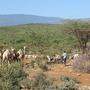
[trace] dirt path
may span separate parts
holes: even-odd
[[[60,76],[63,75],[67,76],[74,77],[78,80],[79,80],[81,85],[85,85],[90,86],[90,74],[85,73],[75,72],[72,68],[72,66],[66,66],[66,67],[62,64],[55,64],[51,66],[50,67],[50,71],[49,69],[48,71],[44,72],[45,74],[50,76],[50,77],[54,78],[54,80],[58,83]],[[31,70],[27,72],[29,74],[29,78],[33,78],[36,74],[37,72],[41,72],[39,71],[41,70],[36,68],[35,70]]]
[[[46,74],[51,76],[56,79],[57,82],[59,77],[60,78],[61,75],[69,76],[74,77],[78,80],[79,80],[82,85],[90,85],[90,74],[84,73],[80,73],[76,72],[73,70],[72,70],[71,66],[67,66],[65,67],[64,65],[58,64],[54,66],[50,71],[46,72]]]

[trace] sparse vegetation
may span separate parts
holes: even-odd
[[[25,44],[28,48],[26,53],[30,54],[32,54],[28,52],[30,51],[35,54],[40,53],[38,54],[50,55],[52,56],[56,54],[62,55],[60,54],[65,50],[69,53],[67,54],[71,53],[72,50],[77,48],[78,46],[78,42],[77,38],[73,35],[72,30],[73,28],[78,29],[86,28],[90,28],[90,24],[83,23],[76,25],[72,23],[63,23],[65,24],[57,25],[48,25],[36,24],[26,25],[7,27],[0,27],[0,50],[4,48],[9,48],[12,46],[16,48],[17,49],[22,48]],[[46,77],[45,73],[49,70],[48,68],[47,62],[45,57],[43,58],[38,57],[36,60],[33,60],[31,61],[29,66],[33,67],[32,68],[28,67],[31,71],[31,69],[34,70],[34,69],[38,68],[42,71],[44,72],[36,75],[37,76],[33,78],[35,79],[29,79],[25,76],[27,76],[23,70],[21,65],[19,64],[21,63],[12,63],[9,65],[6,64],[1,67],[0,65],[0,90],[20,90],[20,81],[25,88],[25,89],[32,90],[79,90],[76,88],[78,88],[76,84],[78,84],[78,81],[75,79],[71,77],[63,76],[60,79],[62,80],[63,84],[60,83],[60,86],[56,85],[53,84],[54,81],[51,79]],[[90,73],[90,59],[89,55],[88,58],[84,56],[83,56],[77,60],[74,61],[73,66],[74,69],[89,73]],[[35,65],[37,65],[37,67],[35,68]],[[29,73],[29,70],[28,71]]]

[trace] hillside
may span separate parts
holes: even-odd
[[[38,84],[36,83],[38,78],[40,83],[44,82],[48,80],[48,82],[52,82],[54,84],[46,84],[50,86],[52,85],[54,88],[58,88],[52,90],[65,90],[63,89],[57,89],[60,88],[64,88],[60,85],[63,85],[68,88],[69,87],[74,88],[72,87],[76,88],[76,85],[78,85],[80,89],[79,90],[87,90],[87,88],[90,88],[90,74],[88,73],[77,72],[73,67],[73,61],[72,59],[68,59],[67,61],[67,65],[66,66],[61,63],[53,62],[55,63],[47,63],[47,60],[46,55],[54,56],[57,54],[61,55],[62,54],[64,50],[66,50],[68,54],[68,56],[72,54],[71,51],[72,50],[76,49],[75,46],[79,44],[78,43],[76,37],[72,34],[74,33],[68,31],[74,27],[72,26],[77,27],[77,24],[74,24],[72,25],[68,23],[69,24],[31,24],[12,26],[5,27],[0,27],[0,50],[2,50],[5,48],[9,48],[14,47],[16,50],[23,49],[23,46],[27,46],[26,51],[27,54],[25,55],[37,55],[37,58],[34,58],[30,57],[29,59],[25,58],[22,61],[21,59],[21,63],[17,63],[17,61],[16,60],[16,64],[12,62],[10,65],[6,64],[5,65],[1,63],[0,73],[2,82],[0,84],[1,86],[3,82],[3,84],[2,88],[4,88],[5,85],[10,89],[11,88],[16,85],[15,83],[13,84],[12,85],[13,81],[18,81],[18,83],[19,83],[18,79],[23,78],[22,81],[21,85],[17,85],[20,89],[21,87],[23,88],[18,90],[27,90],[25,89],[32,90],[29,88],[33,87],[31,88],[35,87],[36,89],[34,90],[37,90]],[[89,23],[88,25],[79,24],[78,26],[80,29],[83,28],[90,28],[90,27]],[[62,77],[60,76],[65,76],[65,77],[68,81],[67,77],[69,77],[71,80],[67,82],[66,80],[63,84],[63,82],[60,78]],[[87,62],[86,65],[82,64],[80,64],[81,66],[80,67],[82,68],[82,65],[86,66],[86,70],[90,70],[89,68],[90,64],[88,63],[86,59],[84,60]],[[74,78],[80,82],[78,83],[74,82],[73,79]],[[28,75],[23,74],[19,71],[23,71]],[[34,82],[36,86],[32,86],[33,81],[36,81]],[[67,90],[76,90],[78,89],[64,89]],[[43,81],[43,77],[49,77],[44,79]],[[8,84],[6,85],[6,83],[8,79]],[[38,74],[38,73],[41,73],[39,77]],[[46,90],[44,89],[39,89],[38,90]],[[20,64],[19,68],[18,65],[18,64]],[[41,87],[42,87],[42,83],[40,86]],[[86,89],[81,89],[81,88],[85,88]],[[47,85],[44,83],[43,85]],[[51,90],[53,89],[49,89],[47,90]],[[77,63],[76,66],[77,68]],[[8,67],[5,66],[7,65]],[[44,74],[45,76],[42,75]],[[2,67],[3,65],[3,69]],[[24,83],[23,81],[24,79]],[[85,27],[82,27],[83,26]],[[5,68],[7,69],[4,69]],[[24,75],[26,76],[23,76]]]
[[[30,25],[23,25],[19,26],[5,27],[0,27],[0,45],[8,46],[9,47],[13,46],[17,48],[20,48],[24,46],[25,45],[27,46],[28,44],[29,50],[30,50],[34,52],[38,52],[46,54],[49,53],[47,54],[61,53],[59,52],[64,50],[64,49],[68,51],[70,51],[71,47],[72,49],[73,47],[76,43],[75,44],[76,40],[75,37],[72,35],[68,34],[65,32],[64,31],[64,26],[62,25],[56,25],[40,24],[32,24]]]
[[[53,17],[47,17],[41,16],[31,15],[17,14],[11,14],[9,15],[0,15],[0,26],[5,26],[18,25],[24,24],[35,23],[49,24],[51,24],[61,23],[65,20],[64,19]]]

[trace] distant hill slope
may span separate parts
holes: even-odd
[[[54,55],[55,53],[59,54],[63,51],[61,50],[65,50],[67,51],[71,49],[75,44],[76,46],[76,41],[75,37],[71,34],[66,33],[64,27],[66,26],[59,24],[61,25],[57,24],[52,25],[46,24],[30,24],[26,25],[22,25],[14,26],[4,27],[0,27],[0,48],[5,47],[3,48],[10,47],[16,47],[14,48],[18,49],[22,48],[24,45],[28,46],[27,52],[28,50],[32,52],[32,53],[35,52],[33,53],[38,53],[38,52],[42,54],[50,55]]]
[[[9,15],[0,15],[0,26],[5,26],[18,25],[24,24],[35,23],[49,24],[54,24],[61,23],[65,20],[64,19],[53,17],[46,17],[33,15],[29,15],[17,14],[11,14]]]

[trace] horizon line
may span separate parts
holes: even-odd
[[[71,17],[73,18],[67,17],[63,17],[53,16],[49,16],[39,15],[29,14],[25,14],[21,13],[23,14],[16,13],[18,14],[14,13],[16,14],[11,13],[13,14],[0,14],[1,15],[26,15],[30,16],[28,15],[35,16],[46,17],[51,18],[55,18],[68,19],[72,19],[70,20],[77,19],[90,19],[90,17]]]

